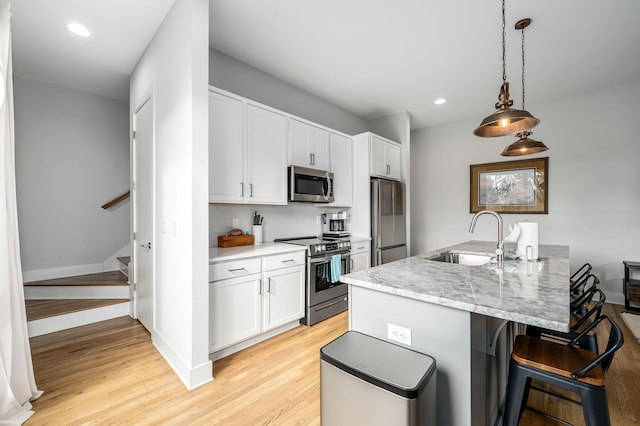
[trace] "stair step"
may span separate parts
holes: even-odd
[[[25,300],[27,321],[32,321],[75,312],[121,303],[129,302],[129,299],[51,299],[47,300]]]
[[[37,336],[80,326],[118,317],[129,315],[130,311],[130,301],[126,299],[59,299],[55,300],[25,300],[29,338]]]
[[[127,265],[130,263],[131,259],[131,257],[129,256],[125,256],[121,257],[118,257],[116,258],[117,260],[125,265]]]
[[[81,275],[54,279],[28,282],[24,282],[24,286],[30,287],[43,286],[128,286],[128,278],[120,271],[109,271],[107,272]]]

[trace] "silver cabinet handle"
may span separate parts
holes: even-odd
[[[267,293],[270,293],[271,291],[271,278],[267,278]]]
[[[229,272],[233,272],[246,271],[246,268],[242,267],[241,268],[229,269],[228,270]]]
[[[315,165],[315,154],[312,154],[312,165]]]
[[[280,261],[283,263],[288,263],[295,262],[295,260],[293,259],[287,259],[285,260]]]
[[[241,197],[244,197],[244,184],[245,183],[241,182]]]
[[[313,154],[309,153],[309,165],[313,165]]]
[[[251,183],[249,184],[250,190],[250,195],[248,196],[253,197],[253,184]]]
[[[258,295],[261,295],[262,293],[261,286],[262,288],[261,283],[261,279],[257,279],[258,289]]]
[[[354,266],[354,262],[353,259],[350,259],[350,271],[353,270]]]

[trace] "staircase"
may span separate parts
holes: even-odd
[[[37,336],[131,314],[130,300],[132,295],[127,276],[130,259],[126,257],[118,258],[121,265],[120,270],[61,278],[24,283],[28,332],[30,337]]]

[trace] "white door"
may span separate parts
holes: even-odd
[[[153,211],[154,196],[153,191],[153,163],[154,154],[153,131],[153,104],[149,98],[135,113],[133,119],[134,136],[133,141],[134,168],[133,173],[133,228],[134,236],[132,252],[133,258],[135,293],[135,316],[151,333],[154,328],[154,299],[153,295],[154,285],[154,276],[153,257],[154,245],[153,232],[154,228]]]

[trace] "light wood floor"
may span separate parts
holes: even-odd
[[[187,425],[202,424],[249,425],[264,424],[287,425],[319,425],[319,348],[347,330],[347,314],[343,313],[310,328],[302,326],[241,352],[214,363],[214,382],[188,392],[150,342],[149,333],[136,321],[126,317],[30,339],[37,383],[44,395],[33,403],[36,412],[26,425],[128,424],[164,424]],[[624,331],[626,342],[615,358],[607,379],[611,418],[613,426],[640,424],[640,347],[619,317],[622,307],[607,304],[606,312],[611,313]],[[532,391],[529,404],[540,407],[577,425],[583,424],[580,407]],[[520,424],[533,426],[554,424],[527,410]]]

